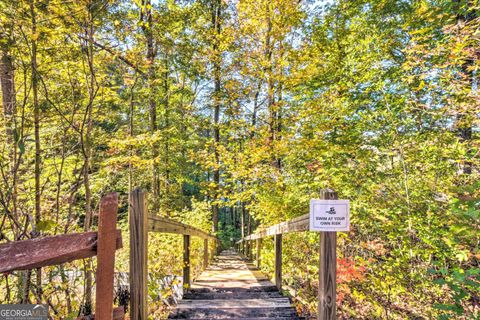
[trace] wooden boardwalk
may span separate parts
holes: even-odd
[[[222,252],[208,268],[193,284],[191,288],[184,296],[177,306],[176,310],[170,315],[168,319],[241,319],[246,320],[251,319],[264,320],[269,319],[286,320],[300,319],[297,315],[288,298],[282,296],[278,291],[276,286],[251,264],[247,263],[234,251],[228,250]]]

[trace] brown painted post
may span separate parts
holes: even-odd
[[[319,273],[318,320],[332,320],[336,319],[336,250],[337,236],[336,232],[320,232],[320,264]],[[320,191],[320,199],[331,200],[337,200],[338,196],[337,193],[330,189],[326,189]]]
[[[209,257],[208,246],[208,238],[205,238],[204,241],[204,254],[203,269],[206,269],[208,266]]]
[[[183,276],[184,286],[185,290],[190,288],[190,235],[184,235],[184,240],[183,261],[184,265],[183,270]]]
[[[275,278],[275,284],[280,292],[282,288],[282,234],[275,234],[274,238],[275,244],[275,268],[274,272]]]
[[[147,246],[148,238],[148,218],[146,205],[145,194],[140,188],[136,188],[130,195],[130,210],[129,214],[130,234],[130,320],[147,320],[147,258],[148,250]]]
[[[261,238],[257,239],[256,240],[256,264],[257,268],[260,268],[261,260]]]
[[[99,221],[97,247],[97,260],[96,283],[96,299],[95,318],[100,319],[111,320],[113,316],[114,274],[115,255],[117,238],[116,226],[118,203],[118,197],[117,193],[110,193],[101,199],[99,215]]]

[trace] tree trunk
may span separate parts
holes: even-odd
[[[85,192],[85,213],[84,230],[89,232],[92,222],[92,200],[90,183],[89,178],[89,174],[91,163],[91,133],[93,125],[92,118],[93,107],[96,94],[96,84],[94,64],[94,20],[93,3],[90,1],[87,7],[88,13],[88,19],[85,31],[87,35],[87,45],[86,43],[87,58],[89,70],[89,79],[88,94],[89,98],[81,134],[81,141],[84,159],[83,174],[83,181]],[[91,259],[86,259],[84,267],[85,269],[85,314],[88,315],[92,313],[92,289],[93,285],[92,264]]]
[[[35,238],[40,235],[39,231],[36,229],[41,219],[41,184],[40,180],[41,176],[41,155],[40,132],[40,111],[38,99],[38,77],[37,54],[37,42],[36,38],[38,37],[37,30],[35,4],[35,0],[30,1],[30,9],[32,28],[32,33],[34,37],[31,44],[32,51],[31,62],[31,71],[33,99],[34,119],[35,156],[35,216],[34,223],[32,226],[32,233]],[[42,303],[42,276],[41,267],[36,270],[36,291],[37,303]]]
[[[280,62],[279,71],[278,88],[277,92],[276,115],[276,120],[275,118],[276,124],[275,128],[276,134],[276,140],[281,142],[282,137],[281,133],[282,129],[282,117],[283,89],[283,72],[282,63]],[[275,152],[275,162],[277,168],[281,169],[282,165],[282,160],[280,156],[276,150]],[[283,59],[284,54],[284,50],[283,41],[279,40],[279,57],[280,61]]]
[[[13,59],[10,54],[7,46],[1,46],[0,71],[0,78],[2,93],[2,102],[7,143],[9,147],[10,170],[13,170],[15,163],[15,149],[16,151],[14,132],[13,134],[14,126],[14,121],[16,102]]]
[[[165,132],[166,132],[165,139],[165,183],[164,187],[165,193],[165,198],[170,197],[169,183],[170,185],[170,123],[170,111],[169,90],[170,92],[169,83],[169,69],[168,56],[166,52],[165,57],[164,66],[165,70],[163,74],[163,82],[165,94],[164,103]]]
[[[267,28],[265,38],[265,57],[266,69],[267,95],[267,106],[269,117],[268,121],[270,134],[269,137],[269,141],[272,147],[275,140],[275,120],[276,116],[275,111],[274,79],[273,75],[272,48],[272,42],[271,38],[272,28],[272,23],[270,15],[271,13],[270,6],[270,2],[266,0],[266,6],[265,10],[266,16],[266,22]]]
[[[218,52],[220,48],[219,47],[221,28],[221,23],[220,19],[221,15],[221,0],[213,0],[212,17],[212,25],[214,29],[215,37],[213,44],[213,62],[214,90],[213,94],[214,106],[214,148],[215,166],[213,172],[213,176],[215,188],[213,200],[214,200],[213,209],[213,232],[218,232],[218,227],[219,205],[218,203],[220,183],[220,161],[219,150],[218,150],[220,142],[220,113],[221,101],[220,97],[221,91],[221,54]]]
[[[275,82],[273,60],[272,26],[270,2],[267,1],[265,11],[267,28],[265,38],[265,51],[264,56],[266,65],[265,69],[267,88],[267,100],[268,120],[269,134],[268,138],[270,153],[269,157],[273,166],[278,168],[278,163],[276,155],[276,150],[275,143],[277,139],[278,131],[277,133],[278,125],[277,127],[278,115],[278,107],[275,98]]]
[[[251,121],[251,127],[250,138],[252,138],[255,136],[257,121],[257,116],[259,105],[259,97],[262,85],[262,80],[260,79],[257,84],[257,87],[254,96],[254,100],[252,116]]]
[[[9,48],[11,44],[10,35],[3,33],[2,37],[8,41],[4,43],[0,43],[0,84],[2,92],[2,102],[6,139],[8,150],[9,168],[11,180],[11,184],[6,186],[11,190],[11,196],[12,208],[11,214],[13,222],[12,227],[15,240],[19,240],[22,233],[17,208],[17,172],[18,170],[17,143],[20,139],[19,134],[15,134],[16,95],[15,88],[15,75],[13,58],[10,53]],[[20,271],[18,274],[18,293],[17,298],[20,304],[26,302],[25,297],[25,288],[26,272]]]
[[[152,29],[153,23],[151,0],[142,0],[142,4],[140,18],[142,25],[142,30],[144,34],[147,47],[146,57],[148,66],[147,76],[148,88],[149,121],[150,131],[152,135],[158,130],[157,119],[157,108],[154,80],[155,82],[155,56],[156,56]],[[154,142],[152,149],[152,202],[155,212],[160,207],[158,206],[160,193],[160,182],[158,168],[156,163],[159,153],[156,145]]]

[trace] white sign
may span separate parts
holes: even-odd
[[[311,199],[310,204],[310,231],[349,231],[350,227],[350,205],[349,200],[321,200]]]

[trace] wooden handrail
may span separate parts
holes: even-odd
[[[204,231],[192,226],[167,218],[159,216],[153,215],[148,215],[148,232],[157,232],[178,234],[185,235],[196,236],[205,239],[217,239],[216,237]]]
[[[98,233],[93,231],[89,232],[68,234],[18,241],[8,243],[0,245],[0,273],[6,273],[19,270],[27,270],[65,263],[80,259],[92,257],[97,254],[97,241]],[[116,249],[122,248],[121,230],[116,230]]]
[[[259,239],[266,237],[271,236],[293,232],[303,232],[309,230],[309,213],[301,216],[294,218],[288,221],[277,224],[255,233],[245,237],[237,242],[237,245],[243,241],[249,241]]]

